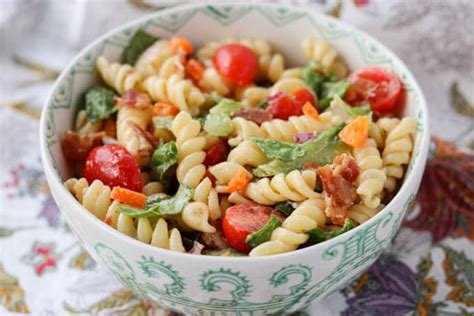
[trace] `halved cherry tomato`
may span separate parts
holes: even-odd
[[[84,175],[88,182],[91,183],[96,179],[100,180],[106,185],[112,187],[119,186],[134,191],[141,192],[142,188],[142,180],[139,166],[133,157],[122,145],[116,144],[109,144],[94,148],[88,155],[84,168]]]
[[[307,89],[303,88],[295,91],[289,95],[283,94],[269,101],[269,105],[266,110],[273,114],[273,118],[278,118],[283,120],[287,120],[291,116],[296,116],[303,115],[303,107],[306,102],[310,102],[312,105],[316,106],[316,99],[314,95]]]
[[[206,157],[204,163],[206,167],[212,166],[218,163],[225,161],[230,150],[230,148],[228,144],[225,139],[219,139],[206,153]]]
[[[229,80],[239,85],[246,85],[253,82],[257,73],[258,67],[258,60],[256,55],[253,50],[243,45],[237,44],[229,44],[221,47],[217,50],[213,58],[213,63],[220,74]]]
[[[397,75],[381,67],[374,66],[361,69],[350,76],[352,84],[345,96],[345,100],[353,106],[357,106],[369,103],[372,110],[386,113],[392,110],[396,103],[400,95],[402,86],[400,79]]]
[[[194,59],[189,59],[185,67],[187,76],[190,77],[193,82],[199,82],[201,79],[203,75],[204,71],[204,69],[198,61]]]
[[[252,233],[261,229],[268,221],[272,214],[277,216],[284,221],[284,217],[282,214],[270,207],[259,205],[240,204],[228,208],[225,212],[222,224],[224,235],[226,238],[229,245],[240,252],[246,253],[250,252],[250,247],[247,245],[246,240],[247,236]]]

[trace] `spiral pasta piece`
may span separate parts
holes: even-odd
[[[369,127],[369,137],[374,139],[377,143],[377,147],[381,150],[383,150],[385,143],[385,139],[389,131],[393,129],[399,122],[398,118],[384,118],[379,119],[376,123],[371,123]]]
[[[153,75],[157,75],[159,73],[162,66],[168,59],[174,55],[169,40],[158,40],[141,54],[136,63],[135,66],[136,71],[141,74],[143,78],[146,78]]]
[[[204,103],[205,99],[201,91],[196,87],[193,84],[190,80],[186,80],[182,78],[177,74],[174,74],[168,78],[162,78],[158,76],[151,76],[146,79],[143,84],[144,88],[155,102],[156,101],[169,102],[176,106],[181,110],[193,114],[199,114],[199,107]]]
[[[141,167],[149,161],[150,154],[153,148],[146,138],[143,137],[138,129],[146,130],[149,123],[150,123],[152,115],[151,106],[143,109],[126,106],[122,106],[118,111],[116,123],[117,137],[118,142],[126,148],[132,155]]]
[[[271,121],[263,122],[261,126],[261,129],[267,138],[290,142],[294,142],[294,136],[300,133],[313,132],[321,132],[330,129],[335,125],[332,122],[333,116],[331,112],[325,112],[320,115],[319,120],[313,118],[305,115],[299,116],[292,116],[287,121],[279,119],[275,119]]]
[[[309,238],[306,232],[317,227],[325,226],[326,220],[326,216],[324,212],[325,204],[322,197],[318,197],[303,201],[283,222],[282,226],[275,229],[272,233],[270,241],[265,242],[252,249],[248,256],[262,256],[282,253],[291,251],[297,249],[299,245],[305,243]]]
[[[356,191],[361,198],[366,207],[371,208],[377,208],[381,201],[381,197],[387,177],[383,169],[383,163],[375,140],[369,138],[362,148],[353,148],[353,155],[360,169],[360,173],[357,182],[357,187]]]
[[[104,81],[111,87],[115,89],[119,94],[122,94],[128,90],[133,89],[140,90],[141,81],[142,79],[140,74],[134,70],[134,68],[129,65],[123,65],[119,63],[110,63],[104,56],[100,56],[97,60],[96,65],[97,68]]]
[[[212,233],[216,232],[216,228],[209,224],[208,220],[209,218],[209,209],[206,203],[200,202],[190,202],[185,206],[183,212],[182,210],[181,218],[186,225],[191,228],[197,231],[208,233]]]
[[[417,122],[413,117],[405,117],[392,129],[389,131],[385,140],[385,146],[382,154],[384,167],[387,177],[385,184],[386,191],[391,192],[395,189],[397,180],[402,178],[404,174],[403,165],[407,165],[410,161],[411,153],[413,149],[413,144],[412,135],[414,134]]]
[[[285,64],[283,56],[280,54],[264,54],[259,57],[259,72],[257,78],[259,81],[267,79],[273,82],[277,82],[282,76],[285,70]]]
[[[380,211],[384,206],[383,204],[379,204],[376,208],[371,208],[367,207],[364,203],[353,204],[349,209],[348,214],[349,218],[360,224],[364,223]]]
[[[255,108],[261,103],[265,101],[269,95],[270,90],[267,88],[252,85],[248,86],[239,87],[234,91],[234,96],[237,100],[241,101],[242,106],[245,108]]]
[[[256,167],[266,162],[268,157],[264,154],[261,150],[253,141],[247,140],[241,143],[236,147],[230,151],[227,160],[238,164],[244,166],[248,165],[254,167]]]
[[[179,164],[176,173],[179,182],[186,184],[193,188],[196,188],[205,175],[206,168],[203,164],[206,155],[203,149],[206,143],[206,139],[202,136],[198,136],[201,130],[201,126],[199,121],[193,119],[189,113],[185,112],[180,112],[173,120],[171,129],[176,138],[176,143],[178,150],[178,160]]]
[[[289,200],[294,201],[302,201],[309,198],[320,198],[320,194],[314,191],[316,184],[316,172],[311,170],[306,170],[302,171],[294,170],[286,175],[282,173],[274,176],[271,179],[267,178],[263,178],[255,182],[249,183],[245,191],[245,196],[250,199],[260,204],[267,205],[272,205],[280,202]]]
[[[78,179],[74,178],[66,180],[65,184],[66,188],[72,193],[81,204],[95,216],[101,220],[104,220],[106,214],[109,207],[112,202],[110,197],[111,193],[111,188],[103,184],[100,180],[94,180],[90,186],[85,178]]]
[[[229,145],[236,146],[243,141],[248,140],[252,137],[259,137],[263,138],[266,135],[263,129],[261,129],[259,125],[252,121],[247,120],[241,117],[235,117],[232,122],[234,128],[233,135],[228,141]]]
[[[209,219],[214,220],[220,218],[222,215],[221,207],[220,206],[219,197],[217,191],[213,187],[211,180],[207,177],[199,183],[199,184],[195,189],[193,197],[193,201],[201,202],[207,205],[209,212]]]
[[[341,59],[338,52],[327,42],[325,40],[318,38],[310,37],[305,39],[302,43],[302,47],[305,54],[308,59],[314,60],[320,64],[322,68],[321,70],[326,74],[334,73],[338,78],[343,78],[347,75],[348,71],[347,67]]]
[[[270,88],[269,95],[274,95],[278,93],[290,94],[295,91],[304,88],[310,91],[312,90],[299,78],[286,77],[279,80]]]
[[[199,81],[199,85],[204,89],[208,91],[214,91],[222,96],[228,96],[234,91],[235,85],[231,82],[220,75],[216,69],[212,66],[205,69],[202,76],[201,80]]]
[[[227,185],[233,176],[239,172],[246,172],[250,178],[251,174],[241,165],[235,162],[229,161],[225,161],[212,166],[208,169],[211,174],[216,178],[218,184],[223,185]]]

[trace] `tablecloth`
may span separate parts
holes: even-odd
[[[395,0],[391,1],[359,0],[279,1],[325,11],[370,33],[395,51],[408,65],[421,84],[429,105],[432,133],[442,139],[434,139],[421,190],[415,206],[395,239],[378,261],[355,282],[345,289],[313,304],[300,314],[319,315],[466,315],[474,313],[474,162],[473,108],[474,85],[474,2],[469,0]],[[122,287],[80,247],[58,210],[46,184],[39,157],[38,138],[38,120],[41,107],[57,75],[77,52],[93,39],[116,26],[174,3],[170,1],[136,0],[125,1],[101,0],[0,0],[1,53],[0,63],[0,314],[29,313],[40,315],[61,315],[72,313],[111,315],[172,315],[153,303],[141,300]]]

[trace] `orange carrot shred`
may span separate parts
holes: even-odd
[[[141,193],[117,186],[115,187],[114,187],[111,193],[111,199],[133,206],[141,208],[145,206],[146,199],[146,195],[145,195]]]
[[[193,82],[199,82],[202,77],[204,72],[204,68],[199,64],[199,62],[194,59],[189,59],[189,60],[186,64],[186,71],[187,75],[191,78]]]
[[[317,110],[310,102],[306,102],[303,107],[303,113],[308,116],[316,120],[320,120],[320,118],[319,114]]]
[[[183,37],[172,37],[170,41],[171,49],[173,52],[178,53],[187,54],[191,54],[193,50],[191,42],[187,39]]]
[[[232,177],[228,184],[227,190],[229,193],[236,192],[243,192],[247,185],[248,185],[250,178],[246,171],[240,170],[239,172]]]
[[[178,114],[180,110],[176,107],[170,104],[161,102],[159,102],[154,105],[153,110],[153,116],[174,116]]]
[[[345,143],[355,148],[363,147],[368,137],[369,121],[368,116],[360,116],[355,119],[349,124],[343,128],[339,134],[339,138]]]

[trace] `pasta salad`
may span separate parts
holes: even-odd
[[[413,117],[396,117],[403,106],[403,86],[397,75],[381,67],[367,67],[350,72],[341,55],[323,39],[311,37],[301,43],[308,62],[300,67],[286,68],[284,55],[274,51],[268,40],[252,38],[226,38],[206,43],[196,51],[189,39],[182,37],[158,38],[139,29],[123,52],[121,62],[113,62],[100,55],[95,64],[103,83],[85,90],[84,104],[77,113],[74,129],[65,134],[62,143],[63,151],[76,177],[67,180],[64,185],[86,209],[106,224],[139,241],[172,251],[225,256],[263,256],[287,252],[319,243],[341,234],[365,222],[381,210],[397,191],[412,153],[416,121]]]

